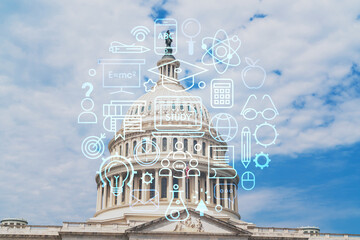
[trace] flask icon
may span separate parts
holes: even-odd
[[[169,191],[172,193],[172,197],[169,205],[165,213],[165,216],[168,221],[184,221],[189,218],[189,213],[182,198],[182,194],[179,193],[184,192],[179,190],[179,188],[178,184],[174,184],[173,187],[173,191]],[[181,211],[185,210],[186,215],[184,218],[180,218],[181,212]],[[177,193],[178,199],[175,199],[175,193]]]

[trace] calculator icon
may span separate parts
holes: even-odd
[[[213,79],[211,82],[211,106],[214,108],[232,108],[233,106],[234,97],[233,88],[233,80],[231,79]]]

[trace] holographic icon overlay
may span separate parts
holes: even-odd
[[[225,113],[221,113],[214,115],[211,120],[209,126],[210,135],[217,141],[220,142],[228,142],[235,138],[237,134],[238,130],[238,125],[236,120],[232,115]]]
[[[198,211],[200,215],[200,216],[204,216],[204,212],[205,212],[209,211],[206,205],[202,199],[201,199],[195,210],[196,211]]]
[[[177,22],[175,19],[165,18],[160,18],[155,20],[154,25],[154,50],[157,55],[167,55],[176,54],[177,52]],[[168,42],[170,42],[171,47],[164,46],[164,40]]]
[[[131,163],[130,159],[127,159],[117,153],[107,158],[103,158],[98,172],[100,179],[103,183],[103,186],[108,185],[110,186],[111,192],[113,195],[118,196],[123,190],[124,185],[127,181],[127,185],[130,187],[133,181],[135,172],[133,166]],[[124,177],[120,176],[123,172],[124,169],[126,169],[126,173]],[[112,177],[114,179],[112,182]]]
[[[189,213],[184,201],[182,198],[182,195],[184,195],[180,193],[184,191],[180,190],[179,191],[179,186],[176,184],[173,185],[173,190],[169,192],[173,193],[172,194],[172,197],[170,202],[165,213],[165,218],[169,221],[184,221],[190,217]],[[185,212],[186,216],[181,218],[181,211],[182,211],[185,210]],[[175,193],[177,194],[178,198],[177,200],[175,197]]]
[[[152,80],[153,79],[148,79],[147,81],[143,83],[144,89],[145,87],[145,92],[154,92],[157,86],[157,83]]]
[[[146,38],[146,37],[150,32],[150,31],[147,27],[143,26],[138,26],[134,27],[131,31],[131,34],[135,37],[138,42],[143,42]]]
[[[223,29],[219,29],[216,33],[214,37],[207,37],[203,38],[202,43],[202,48],[206,51],[203,55],[201,60],[204,65],[213,65],[218,74],[223,74],[227,71],[229,66],[234,67],[239,66],[241,62],[240,58],[237,52],[241,45],[241,40],[235,34],[231,39]],[[211,58],[210,63],[207,59]]]
[[[138,163],[142,166],[151,166],[155,164],[159,159],[160,155],[160,149],[156,143],[150,140],[150,138],[144,138],[141,142],[137,143],[137,144],[134,148],[134,157],[137,162]]]
[[[100,137],[94,136],[90,136],[84,139],[82,143],[81,148],[83,155],[89,159],[96,159],[102,156],[104,152],[105,148],[104,144],[103,139],[105,139],[105,135],[103,132]]]
[[[139,53],[144,53],[148,51],[150,51],[150,49],[143,46],[139,46],[135,45],[135,43],[130,45],[124,44],[117,41],[112,41],[109,48],[109,52],[114,53],[126,54],[130,54],[135,53],[135,54]]]
[[[277,115],[278,117],[279,113],[273,102],[272,98],[267,94],[263,95],[261,102],[266,104],[262,104],[268,107],[266,107],[266,108],[261,111],[257,111],[254,107],[256,105],[257,99],[256,95],[252,94],[248,98],[241,112],[241,115],[247,120],[253,120],[257,118],[258,114],[259,114],[266,120],[273,120]]]
[[[125,91],[122,89],[135,88],[140,88],[141,76],[141,65],[146,63],[144,59],[99,59],[97,63],[102,64],[103,72],[103,88],[109,88],[113,89],[117,88],[120,90],[110,93],[112,94],[124,92],[122,93],[128,93],[133,94],[130,92]]]
[[[241,185],[243,189],[248,191],[253,189],[255,186],[255,176],[252,172],[248,171],[247,171],[243,173],[241,177]]]
[[[183,136],[185,133],[191,137],[202,137],[205,133],[201,131],[202,127],[202,115],[203,111],[202,106],[202,98],[195,96],[159,96],[155,98],[154,117],[154,122],[155,128],[158,132],[152,132],[152,136],[160,136],[165,134],[168,136]]]
[[[255,167],[259,167],[260,169],[264,169],[265,167],[269,167],[269,164],[271,160],[269,158],[269,154],[266,154],[262,152],[258,154],[257,153],[254,160],[255,164]],[[259,161],[262,160],[261,162]]]
[[[243,69],[241,74],[244,85],[249,89],[258,89],[263,86],[264,83],[266,78],[266,73],[264,69],[260,66],[256,64],[259,60],[254,61],[251,59],[245,56],[245,60],[248,65]]]
[[[193,55],[194,53],[194,45],[195,41],[193,41],[193,38],[197,37],[201,31],[201,25],[199,21],[193,18],[189,18],[185,20],[182,25],[182,31],[183,35],[189,38],[191,40],[187,41],[188,45],[188,53],[189,55]]]
[[[94,107],[94,101],[90,98],[90,94],[91,94],[93,90],[93,86],[91,83],[87,82],[86,82],[82,84],[82,89],[88,88],[85,95],[86,97],[81,102],[81,107],[83,111],[78,116],[78,123],[81,124],[96,124],[97,122],[97,118],[96,114],[92,112],[92,111]]]
[[[137,212],[154,212],[158,210],[159,208],[159,199],[160,199],[158,190],[153,189],[133,189],[131,193],[130,203],[130,207],[132,211]],[[153,196],[148,198],[144,197],[145,196]]]
[[[227,145],[229,146],[225,147],[227,146],[208,146],[208,171],[209,179],[232,179],[236,177],[237,176],[237,172],[235,168],[234,150],[234,146]],[[210,155],[211,147],[215,154],[213,154],[213,158],[210,158]]]
[[[142,117],[143,117],[140,113],[140,109],[146,105],[146,101],[136,100],[138,101],[124,100],[115,100],[108,104],[103,104],[103,114],[104,118],[103,125],[104,129],[109,132],[113,132],[115,136],[115,141],[120,135],[125,141],[126,133],[129,132],[142,132]],[[128,106],[136,106],[137,110],[134,114],[130,115],[126,115]],[[122,123],[123,125],[123,129],[120,129]]]
[[[271,145],[275,144],[275,142],[279,134],[278,134],[274,124],[272,125],[266,122],[256,126],[256,128],[254,134],[253,133],[256,143],[257,144],[258,144],[266,148]],[[265,134],[261,134],[264,136],[266,136],[267,137],[263,139],[259,139],[258,134],[258,132],[264,130],[265,128]],[[271,131],[273,134],[273,136],[269,141],[268,137]]]
[[[232,108],[234,103],[234,91],[233,80],[231,79],[213,79],[211,82],[211,106],[214,108]]]
[[[251,161],[251,133],[249,128],[247,127],[243,127],[241,134],[241,161],[245,168],[247,168],[249,165]]]
[[[214,197],[217,199],[221,200],[228,201],[228,206],[230,206],[235,200],[237,196],[234,191],[233,189],[236,189],[236,185],[233,183],[220,183],[214,185]],[[217,192],[217,188],[219,188],[219,195]]]

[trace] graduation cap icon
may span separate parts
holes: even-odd
[[[208,71],[207,69],[200,67],[185,61],[181,60],[174,59],[174,60],[162,63],[156,67],[147,70],[160,76],[163,86],[169,90],[176,92],[186,91],[190,89],[194,86],[195,80],[195,76]],[[171,83],[180,84],[184,87],[182,88],[175,88],[171,87]]]

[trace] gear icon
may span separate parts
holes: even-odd
[[[254,160],[253,160],[255,163],[255,167],[258,167],[262,169],[265,167],[269,167],[269,161],[270,163],[271,159],[269,159],[269,154],[266,154],[262,152],[258,154],[256,154],[256,155]],[[262,164],[259,164],[259,161],[258,161],[260,157],[264,157],[266,160],[266,162]]]
[[[278,134],[274,124],[272,125],[266,122],[263,123],[259,125],[257,125],[255,131],[253,135],[256,141],[256,144],[258,144],[266,148],[271,145],[275,144],[275,142],[279,134]],[[268,143],[266,143],[260,142],[257,136],[257,131],[261,128],[265,126],[267,126],[273,129],[274,135],[273,140]]]
[[[153,173],[145,172],[146,173],[142,176],[144,177],[141,177],[142,181],[146,184],[151,184],[154,178],[152,174]],[[148,180],[146,180],[146,176],[148,176]]]

